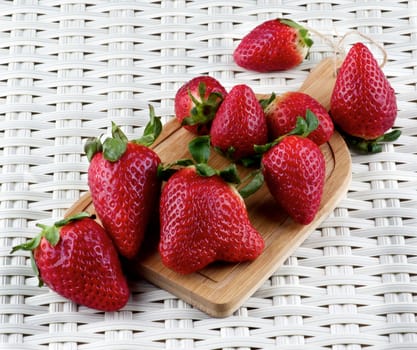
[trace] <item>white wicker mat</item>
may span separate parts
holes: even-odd
[[[0,349],[50,350],[193,349],[279,349],[386,350],[417,349],[417,1],[284,0],[183,1],[3,0],[0,6]],[[397,93],[399,112],[396,124],[404,132],[398,142],[385,146],[382,153],[371,156],[353,155],[353,179],[346,197],[332,214],[234,315],[223,319],[213,319],[164,291],[144,281],[134,284],[131,301],[122,312],[103,313],[74,305],[46,288],[37,288],[26,253],[9,254],[10,248],[36,234],[35,222],[54,222],[85,191],[87,162],[83,153],[85,138],[102,134],[112,120],[121,125],[129,137],[139,133],[147,119],[147,104],[152,103],[159,114],[168,118],[173,115],[173,99],[176,89],[185,81],[199,74],[209,74],[219,79],[228,88],[238,83],[246,83],[259,92],[280,92],[298,88],[310,69],[322,58],[333,54],[327,42],[314,35],[315,42],[308,60],[295,70],[280,73],[262,74],[245,71],[234,65],[231,54],[239,39],[256,24],[274,17],[291,18],[316,29],[333,40],[351,30],[358,30],[385,46],[389,59],[384,69]],[[361,39],[351,37],[350,42]]]

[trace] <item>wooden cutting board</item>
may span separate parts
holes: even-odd
[[[158,229],[150,233],[153,237],[143,253],[137,260],[129,263],[131,270],[158,286],[165,289],[173,294],[214,317],[222,317],[230,315],[246,301],[280,266],[322,221],[326,218],[346,192],[351,178],[351,163],[349,150],[341,136],[336,131],[330,141],[321,147],[326,159],[326,181],[321,206],[314,221],[308,225],[298,224],[279,211],[265,185],[256,193],[245,200],[251,221],[265,239],[265,250],[255,261],[236,264],[217,262],[196,273],[188,275],[180,275],[165,267],[161,262],[157,249]],[[187,146],[193,135],[181,128],[177,121],[173,120],[165,125],[162,133],[152,147],[159,155],[163,163],[167,163],[183,158],[189,158]],[[319,100],[325,107],[329,108],[330,95],[335,81],[335,64],[333,59],[325,59],[313,70],[299,90],[307,93]],[[88,192],[83,196],[68,210],[67,216],[82,211],[95,212]],[[224,158],[212,151],[210,164],[220,168],[228,164]],[[239,168],[239,172],[244,176],[246,169]]]

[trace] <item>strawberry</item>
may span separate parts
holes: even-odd
[[[315,114],[319,122],[317,129],[310,133],[307,138],[309,138],[319,145],[323,144],[329,140],[333,133],[334,129],[333,121],[325,108],[315,99],[309,95],[301,92],[295,92],[291,91],[279,96],[272,95],[272,101],[266,106],[265,111],[270,139],[275,139],[291,131],[296,125],[297,116],[305,117],[308,110]]]
[[[319,209],[323,192],[325,180],[325,158],[318,145],[306,136],[316,130],[319,124],[317,117],[312,113],[307,113],[306,118],[298,117],[295,128],[288,133],[271,142],[264,145],[255,145],[255,150],[262,155],[261,162],[261,170],[263,177],[271,194],[282,209],[296,222],[302,224],[308,224],[313,221]]]
[[[42,230],[39,235],[26,243],[13,248],[12,253],[20,249],[31,251],[32,264],[40,279],[40,285],[44,283],[59,294],[78,304],[104,311],[116,311],[123,307],[127,302],[130,294],[126,279],[123,273],[117,252],[111,240],[103,228],[86,213],[82,213],[59,221],[52,226],[37,224]]]
[[[185,83],[177,92],[175,96],[175,112],[177,120],[188,130],[193,133],[199,135],[208,134],[211,123],[220,104],[227,93],[224,87],[215,78],[208,76],[198,76]]]
[[[296,135],[291,135],[285,137],[277,144],[264,154],[262,158],[262,170],[264,178],[270,192],[277,202],[294,221],[303,224],[308,224],[313,221],[320,205],[325,179],[325,159],[319,147],[314,142],[307,138]]]
[[[254,151],[253,146],[256,144],[263,144],[267,142],[268,134],[266,120],[264,112],[252,89],[248,85],[241,84],[233,87],[229,92],[220,106],[213,121],[210,134],[212,145],[217,149],[228,156],[232,159],[236,160],[253,155]]]
[[[140,140],[129,141],[120,129],[113,123],[112,138],[107,138],[103,144],[97,139],[86,144],[86,150],[90,163],[88,170],[88,184],[96,212],[104,227],[112,238],[120,254],[129,259],[134,257],[138,252],[151,217],[157,205],[158,198],[160,191],[160,181],[157,176],[157,168],[161,161],[158,155],[147,146],[151,144],[161,129],[160,120],[155,116],[151,108],[151,120],[145,129],[144,135]]]
[[[265,245],[262,237],[249,221],[244,201],[235,188],[223,180],[219,175],[203,176],[197,170],[196,166],[189,166],[179,170],[171,176],[163,188],[160,203],[160,235],[159,252],[164,265],[181,274],[186,274],[198,271],[212,262],[219,260],[233,262],[252,260],[261,254]]]
[[[289,19],[273,19],[264,22],[257,26],[244,37],[233,53],[233,57],[236,64],[246,69],[261,72],[265,72],[285,70],[292,68],[300,64],[307,55],[313,42],[309,36],[308,30],[299,24]]]
[[[381,141],[390,140],[399,136],[399,130],[395,131],[394,134],[388,134],[384,140],[384,133],[393,126],[395,120],[397,115],[397,108],[395,92],[369,49],[363,44],[359,42],[351,47],[344,60],[338,72],[333,92],[331,98],[330,114],[335,124],[348,135],[364,140],[363,147],[371,151],[375,147],[374,151],[379,151],[378,142]]]

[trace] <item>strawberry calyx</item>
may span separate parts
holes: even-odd
[[[206,93],[206,85],[204,82],[200,82],[198,86],[198,93],[199,99],[196,98],[192,93],[190,89],[188,90],[188,94],[190,98],[194,105],[190,111],[190,115],[182,120],[181,124],[182,126],[187,125],[191,126],[198,125],[204,125],[210,123],[214,118],[216,113],[219,106],[223,100],[223,96],[219,91],[214,91],[209,94],[207,98],[205,97]]]
[[[41,229],[40,233],[28,241],[22,244],[13,247],[10,253],[11,254],[19,250],[30,251],[31,253],[31,264],[36,276],[38,277],[39,282],[39,286],[43,286],[43,282],[41,278],[35,261],[33,252],[39,245],[42,239],[45,238],[52,246],[56,246],[60,239],[60,229],[71,222],[72,222],[86,218],[94,218],[94,215],[92,215],[87,212],[81,212],[55,222],[53,225],[49,226],[39,223],[35,225]]]
[[[230,164],[225,168],[220,170],[214,168],[208,164],[208,162],[211,152],[210,135],[202,135],[191,140],[188,145],[188,149],[192,157],[193,158],[180,159],[167,165],[159,164],[158,169],[158,177],[163,180],[166,181],[177,171],[182,168],[192,166],[196,168],[197,173],[201,176],[209,177],[212,176],[217,175],[221,177],[227,182],[235,184],[240,184],[240,179],[238,175],[236,165],[234,164]]]
[[[288,19],[278,19],[281,23],[293,28],[298,31],[300,38],[300,42],[305,46],[309,48],[313,45],[313,41],[310,37],[309,35],[309,31],[304,27],[298,23],[292,20]]]
[[[292,130],[285,134],[280,136],[271,142],[263,145],[254,145],[254,149],[258,154],[262,154],[266,152],[271,148],[280,142],[286,137],[292,135],[297,135],[302,137],[306,137],[312,132],[318,128],[319,122],[317,116],[309,109],[307,108],[305,118],[298,116],[296,120],[296,125]]]
[[[380,136],[374,139],[369,140],[359,137],[353,136],[343,132],[341,132],[344,138],[349,145],[355,150],[360,153],[369,154],[382,152],[382,145],[387,142],[392,142],[398,139],[401,134],[401,130],[395,129]]]
[[[139,139],[129,141],[128,139],[119,126],[112,121],[111,137],[108,137],[102,142],[100,137],[89,139],[86,143],[84,149],[89,161],[91,161],[95,154],[102,152],[105,159],[111,162],[115,162],[119,160],[126,151],[128,142],[131,142],[149,147],[156,139],[162,131],[162,126],[161,117],[155,115],[154,109],[152,105],[149,105],[149,120],[145,127],[143,134]]]
[[[188,143],[188,149],[193,159],[180,159],[167,165],[159,164],[158,169],[158,177],[164,181],[167,181],[175,172],[184,167],[194,167],[199,175],[204,177],[219,176],[227,183],[237,186],[242,185],[238,191],[241,196],[245,198],[254,193],[263,185],[263,175],[259,168],[249,174],[242,180],[239,175],[236,164],[232,163],[221,169],[216,169],[207,163],[211,153],[210,135],[204,135],[195,138]]]

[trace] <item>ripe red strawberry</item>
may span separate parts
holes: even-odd
[[[286,70],[294,67],[300,64],[307,55],[313,43],[309,36],[308,30],[292,20],[286,19],[274,19],[263,22],[256,27],[245,36],[235,50],[233,56],[236,64],[246,69],[263,72]]]
[[[198,135],[208,134],[211,123],[219,106],[227,94],[227,92],[220,82],[214,78],[209,76],[198,76],[185,83],[177,92],[175,96],[175,112],[177,120],[183,124],[184,128]]]
[[[78,304],[104,311],[115,311],[123,307],[127,302],[130,294],[126,279],[123,273],[117,252],[111,240],[103,228],[86,213],[81,213],[72,217],[56,222],[53,226],[37,225],[43,229],[40,234],[26,243],[13,248],[12,252],[22,249],[31,251],[34,264],[32,264],[40,278],[40,284],[44,283],[59,294]]]
[[[352,136],[358,137],[367,140],[373,140],[380,137],[389,129],[393,126],[397,113],[397,108],[395,92],[369,49],[363,44],[358,42],[351,47],[342,64],[338,73],[334,89],[331,98],[331,104],[330,113],[333,120],[343,131]]]
[[[333,122],[325,108],[315,99],[309,95],[301,92],[287,92],[280,96],[277,96],[266,106],[265,110],[270,140],[275,139],[291,131],[296,125],[297,117],[305,117],[308,109],[309,110],[314,113],[320,123],[317,129],[310,133],[308,137],[317,144],[320,145],[328,141],[332,135],[334,130]]]
[[[250,223],[244,202],[236,189],[227,183],[218,175],[208,176],[210,177],[198,175],[195,166],[183,168],[172,175],[162,190],[160,205],[160,237],[159,250],[163,264],[177,272],[186,274],[198,271],[212,262],[220,260],[234,262],[253,260],[263,252],[264,244],[263,238]]]
[[[267,142],[268,134],[266,120],[264,112],[252,89],[248,85],[241,84],[233,87],[230,91],[219,108],[213,121],[210,133],[211,141],[213,146],[231,158],[235,160],[250,156],[254,154],[253,146],[256,144],[263,144]]]
[[[319,147],[314,142],[307,138],[296,135],[285,136],[279,143],[278,143],[268,150],[262,157],[262,170],[264,178],[270,192],[277,202],[294,221],[303,224],[308,224],[313,221],[320,205],[325,179],[325,159]]]
[[[157,176],[157,168],[161,161],[156,153],[142,143],[149,144],[148,136],[151,144],[155,136],[148,135],[146,131],[142,139],[134,141],[129,141],[119,128],[113,124],[113,138],[107,138],[102,145],[98,140],[86,145],[86,150],[89,155],[90,163],[88,171],[88,184],[96,212],[104,227],[112,238],[120,254],[127,258],[133,258],[138,252],[144,237],[144,235],[157,204],[160,191],[160,181]],[[151,124],[155,120],[151,116]],[[156,128],[160,131],[160,125]]]

